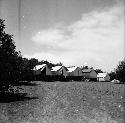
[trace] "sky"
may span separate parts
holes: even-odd
[[[7,33],[12,34],[18,51],[21,51],[23,57],[32,58],[36,58],[40,60],[46,60],[50,61],[54,63],[61,62],[66,66],[70,66],[72,65],[79,66],[87,65],[91,67],[98,68],[108,72],[112,71],[117,66],[119,61],[123,60],[124,56],[125,49],[124,40],[124,18],[125,14],[124,5],[124,0],[21,0],[20,13],[19,10],[19,0],[0,0],[0,18],[5,19],[6,31]]]

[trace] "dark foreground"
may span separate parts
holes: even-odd
[[[20,95],[0,95],[0,123],[124,123],[125,111],[125,94],[124,96],[125,85],[123,84],[115,84],[107,82],[103,83],[97,83],[91,82],[87,83],[83,82],[34,82],[30,85],[24,85],[20,86]]]

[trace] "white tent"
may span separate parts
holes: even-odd
[[[110,75],[109,77],[108,73],[98,73],[97,76],[97,80],[100,81],[110,81]]]

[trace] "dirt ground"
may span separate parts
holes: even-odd
[[[18,100],[9,100],[11,97],[7,99],[3,99],[0,103],[0,123],[125,123],[124,116],[125,118],[125,94],[124,96],[125,85],[123,84],[117,84],[106,82],[100,83],[102,82],[42,82],[38,81],[40,82],[31,82],[34,84],[28,85],[23,85],[19,87],[20,89],[20,93],[26,93],[25,98]]]

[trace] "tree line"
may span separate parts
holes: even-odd
[[[30,81],[33,79],[33,74],[32,70],[34,66],[42,64],[47,64],[49,68],[51,68],[57,65],[62,65],[62,63],[57,63],[55,64],[50,62],[46,60],[38,61],[38,59],[33,58],[29,59],[27,58],[23,58],[20,51],[16,51],[16,48],[15,43],[13,39],[13,35],[10,35],[5,32],[5,27],[4,20],[0,19],[0,90],[4,88],[9,88],[10,85],[18,84],[21,81],[25,81],[23,80]],[[111,79],[117,79],[121,81],[125,81],[125,60],[124,60],[120,62],[114,71],[110,73]],[[102,72],[101,69],[98,69],[97,72]]]
[[[111,80],[116,79],[120,81],[125,83],[125,59],[121,61],[120,61],[117,66],[114,70],[115,71],[112,71],[109,73]]]
[[[4,88],[9,88],[10,85],[19,84],[20,81],[25,81],[23,80],[29,81],[33,79],[33,75],[32,71],[33,67],[39,64],[39,65],[45,63],[43,64],[47,64],[49,68],[53,67],[57,65],[62,65],[62,63],[57,63],[55,64],[50,62],[46,60],[38,61],[38,59],[32,58],[31,59],[25,58],[22,56],[20,51],[16,51],[16,48],[15,43],[13,39],[13,35],[10,35],[5,32],[5,26],[4,22],[5,20],[0,19],[0,90]]]

